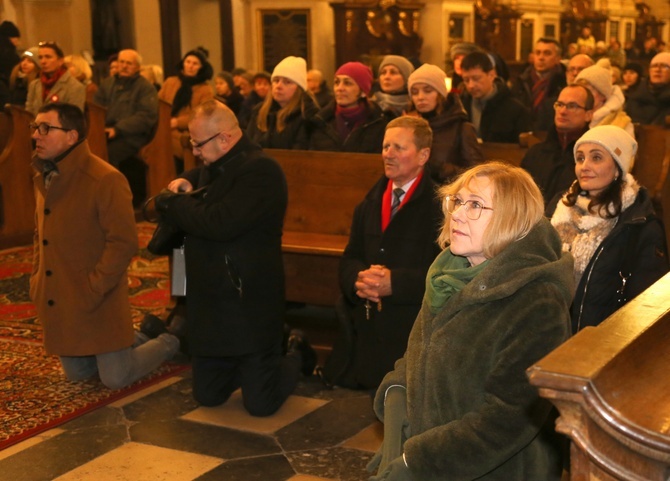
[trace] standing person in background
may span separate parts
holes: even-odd
[[[371,68],[359,62],[347,62],[336,71],[334,81],[334,100],[316,114],[312,120],[309,150],[357,152],[368,153],[380,153],[386,125],[389,119],[374,102],[368,99],[373,79]]]
[[[433,135],[430,156],[427,166],[427,170],[434,181],[439,184],[447,183],[464,170],[484,160],[473,125],[468,120],[467,115],[458,95],[452,92],[447,92],[445,81],[446,75],[439,67],[428,64],[424,64],[409,76],[409,89],[412,100],[408,106],[409,115],[420,116],[429,122]]]
[[[213,70],[207,59],[209,53],[201,47],[199,47],[186,53],[179,64],[179,72],[177,76],[172,76],[167,78],[158,94],[158,98],[172,105],[170,122],[173,153],[175,164],[176,172],[181,173],[184,169],[183,151],[188,137],[188,122],[191,114],[195,107],[214,97],[213,87],[209,83],[213,74]]]
[[[9,103],[25,107],[28,93],[29,84],[34,80],[40,76],[40,69],[38,61],[38,48],[31,48],[22,54],[20,63],[16,65],[12,71],[9,84],[10,90],[10,96]]]
[[[573,292],[571,255],[561,252],[561,240],[544,215],[542,197],[531,177],[521,169],[498,161],[475,166],[453,183],[439,190],[445,218],[438,242],[444,249],[429,267],[423,304],[410,334],[406,352],[378,388],[374,402],[375,413],[384,424],[383,446],[368,466],[368,470],[378,469],[373,481],[475,480],[500,481],[559,481],[562,475],[562,438],[555,431],[551,404],[529,383],[525,370],[564,342],[569,337],[569,307]]]
[[[39,42],[38,47],[38,56],[41,69],[40,78],[36,79],[30,84],[25,109],[34,114],[45,104],[55,102],[67,103],[75,105],[83,111],[85,106],[86,96],[86,89],[83,84],[71,76],[64,62],[64,54],[61,48],[54,42]]]
[[[306,63],[304,58],[289,56],[278,63],[271,76],[272,88],[260,106],[255,107],[248,125],[246,132],[250,139],[265,148],[286,149],[307,149],[309,144],[307,124],[317,112],[318,108],[312,95],[307,89],[306,72]]]
[[[387,55],[382,60],[379,66],[379,70],[378,81],[380,89],[374,95],[373,99],[386,115],[393,118],[403,115],[407,108],[410,100],[408,92],[407,82],[410,75],[414,70],[414,66],[404,57],[396,55]]]
[[[6,20],[0,23],[0,83],[3,83],[8,89],[9,85],[9,79],[13,69],[21,60],[17,51],[20,40],[20,32],[14,23]]]
[[[574,275],[577,288],[571,311],[573,334],[585,327],[598,325],[620,307],[646,289],[668,271],[667,247],[663,225],[656,215],[648,191],[637,183],[630,173],[638,143],[625,131],[617,125],[595,126],[584,134],[574,145],[575,169],[576,180],[558,203],[551,221],[561,237],[564,250],[571,253],[575,260]]]

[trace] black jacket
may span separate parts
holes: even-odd
[[[390,120],[373,101],[368,103],[370,107],[367,119],[363,124],[353,130],[343,142],[336,129],[336,121],[335,117],[336,105],[334,100],[323,108],[312,118],[309,133],[310,139],[309,150],[354,152],[367,153],[381,153],[386,126]]]
[[[263,132],[257,127],[257,121],[260,109],[263,103],[259,104],[254,107],[253,112],[246,129],[246,133],[252,141],[257,142],[262,148],[283,149],[294,149],[305,150],[309,147],[308,132],[308,121],[317,113],[318,108],[310,96],[305,94],[303,97],[303,105],[298,107],[285,118],[285,125],[282,131],[278,132],[276,127],[277,119],[277,115],[281,107],[276,101],[271,102],[273,103],[267,118],[267,131]]]
[[[619,296],[617,292],[622,286],[622,280],[619,273],[626,258],[631,257],[635,260],[631,266],[631,276],[627,279],[625,293],[626,300],[630,300],[645,290],[668,271],[668,261],[665,234],[662,223],[656,216],[647,190],[641,187],[635,202],[622,213],[617,224],[596,250],[579,283],[571,310],[573,334],[584,327],[598,325],[621,306],[617,301]],[[638,230],[637,242],[629,247],[629,238],[634,230]]]
[[[510,91],[502,79],[496,78],[495,83],[498,92],[486,102],[481,116],[479,137],[486,142],[519,143],[519,134],[531,130],[530,110],[518,100],[512,97]],[[473,98],[466,91],[460,96],[469,118],[472,122],[472,108]]]
[[[648,80],[644,80],[641,84],[631,91],[627,92],[624,110],[630,116],[633,123],[639,123],[647,125],[656,125],[665,126],[665,117],[670,114],[670,84],[663,86],[663,87],[652,90]]]
[[[339,277],[341,290],[350,307],[356,333],[354,344],[354,363],[352,371],[354,385],[370,388],[376,387],[387,372],[393,369],[393,363],[403,355],[409,334],[420,308],[425,287],[425,277],[428,269],[440,250],[436,242],[442,217],[441,206],[435,195],[436,186],[425,173],[412,196],[400,209],[391,220],[384,232],[381,227],[382,199],[389,180],[384,175],[374,186],[355,210],[349,241],[340,264]],[[383,298],[380,313],[374,308],[370,311],[371,320],[366,320],[364,303],[355,293],[354,285],[359,272],[368,268],[373,264],[383,265],[391,270],[392,295]]]
[[[282,168],[244,135],[229,152],[210,166],[193,169],[183,175],[196,188],[208,186],[203,198],[175,195],[170,198],[165,217],[186,232],[185,251],[187,279],[188,331],[191,353],[195,356],[234,356],[256,352],[280,343],[282,338],[284,305],[284,276],[281,246],[283,220],[287,204],[287,187]]]
[[[514,81],[510,90],[512,95],[528,108],[531,114],[532,128],[533,132],[545,132],[550,131],[553,127],[554,112],[553,105],[557,99],[561,91],[566,85],[565,67],[560,63],[555,72],[550,79],[547,94],[541,104],[537,109],[533,109],[533,96],[532,92],[533,84],[531,74],[533,67],[531,66],[527,69]]]

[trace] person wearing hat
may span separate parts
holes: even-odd
[[[171,128],[173,153],[177,173],[181,173],[184,169],[183,160],[183,153],[185,142],[188,137],[188,121],[194,108],[207,100],[214,98],[214,91],[209,82],[213,74],[213,70],[208,60],[208,51],[201,47],[199,47],[186,53],[180,62],[178,75],[169,77],[165,81],[158,94],[159,99],[172,104],[170,124]]]
[[[237,117],[245,99],[244,98],[235,86],[233,77],[231,73],[223,71],[216,75],[214,87],[215,95],[215,99],[229,107]]]
[[[427,169],[433,180],[439,184],[449,183],[461,172],[483,161],[484,157],[479,145],[474,127],[468,120],[467,114],[457,94],[447,91],[445,80],[447,75],[436,65],[424,64],[409,76],[408,83],[410,96],[409,115],[419,116],[427,120],[433,132],[433,140]]]
[[[642,83],[644,72],[643,68],[640,64],[633,62],[629,62],[623,67],[622,74],[622,80],[623,82],[622,89],[626,98],[636,90]]]
[[[10,21],[5,20],[0,25],[0,83],[5,85],[0,87],[9,87],[9,79],[13,69],[21,60],[20,56],[17,52],[17,48],[20,38],[20,32],[16,25]],[[0,105],[4,105],[4,101]],[[0,100],[2,96],[0,93]]]
[[[477,137],[486,142],[519,143],[519,134],[530,131],[530,111],[516,99],[512,97],[506,83],[497,75],[489,56],[482,52],[473,52],[465,57],[461,64],[464,89],[460,96],[468,115],[468,119],[474,126],[477,133]]]
[[[631,136],[635,137],[634,127],[629,116],[626,113],[623,108],[625,97],[619,86],[612,84],[612,74],[610,68],[610,63],[608,59],[600,59],[596,64],[581,71],[575,79],[575,83],[584,85],[590,90],[594,98],[594,112],[589,127],[592,128],[599,125],[616,125],[626,130]]]
[[[86,87],[72,76],[65,65],[63,49],[55,42],[39,42],[38,47],[38,57],[41,70],[40,77],[30,82],[26,104],[26,110],[36,115],[38,111],[44,104],[56,102],[67,103],[75,105],[84,111],[86,96]]]
[[[34,80],[40,76],[40,69],[38,59],[38,48],[32,48],[23,52],[20,63],[15,66],[12,71],[9,80],[9,90],[10,94],[9,103],[25,107],[28,91],[29,84]]]
[[[574,276],[577,289],[571,310],[573,334],[586,326],[596,326],[629,300],[643,291],[668,271],[667,249],[663,225],[656,215],[648,191],[630,174],[638,144],[625,130],[613,125],[593,127],[577,140],[574,149],[576,180],[559,202],[551,219],[563,242],[563,250],[571,253],[574,258]]]
[[[306,71],[306,62],[302,57],[288,56],[278,63],[273,71],[271,78],[271,92],[266,95],[262,103],[254,107],[246,132],[252,141],[256,142],[264,148],[289,149],[307,149],[309,144],[307,123],[319,110],[311,92],[307,91]]]
[[[637,88],[628,94],[625,109],[634,123],[665,126],[665,119],[670,113],[670,52],[661,52],[654,56],[649,65],[649,77]]]
[[[407,83],[409,76],[414,70],[414,66],[406,58],[396,55],[387,55],[382,60],[379,66],[379,70],[378,81],[380,90],[375,93],[373,99],[380,107],[381,109],[393,118],[400,116],[407,110],[410,99],[408,94]]]
[[[381,153],[385,129],[390,118],[382,112],[381,108],[369,99],[369,96],[373,81],[372,71],[369,67],[359,62],[347,62],[338,68],[335,74],[333,86],[334,99],[312,118],[309,149],[323,151],[336,151],[370,153]]]

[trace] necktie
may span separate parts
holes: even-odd
[[[400,205],[401,201],[401,196],[405,193],[403,189],[401,188],[395,188],[393,191],[393,199],[391,209],[391,217],[393,217],[397,211]]]

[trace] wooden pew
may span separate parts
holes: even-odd
[[[287,179],[289,198],[282,241],[286,278],[286,300],[326,306],[333,306],[339,295],[338,274],[339,261],[347,243],[355,206],[362,201],[369,190],[384,172],[380,154],[370,154],[277,150],[267,149],[268,154],[277,160],[282,167]]]
[[[150,143],[143,147],[140,153],[142,158],[146,163],[148,167],[146,175],[147,181],[147,198],[157,194],[164,188],[176,177],[175,167],[172,153],[170,120],[171,114],[171,105],[165,101],[159,100],[159,118],[156,132]]]
[[[10,113],[6,110],[0,110],[0,153],[4,150],[8,143],[11,136],[12,122]]]
[[[540,395],[548,399],[558,408],[560,415],[556,423],[556,430],[570,437],[570,479],[576,481],[649,480],[666,481],[670,473],[670,379],[668,372],[670,360],[670,273],[596,327],[586,328],[530,368],[528,373],[531,384],[539,388]]]
[[[480,144],[486,160],[500,160],[518,167],[529,148],[517,144],[507,143],[482,142],[484,143]]]
[[[106,161],[108,161],[107,139],[105,133],[105,128],[106,108],[91,101],[87,101],[85,110],[87,117],[88,129],[87,138],[91,152]]]
[[[31,132],[29,126],[34,117],[31,113],[20,107],[9,104],[6,109],[11,117],[11,135],[0,157],[0,248],[3,248],[31,243],[33,239],[35,203],[33,189],[33,172],[30,161],[32,154]]]

